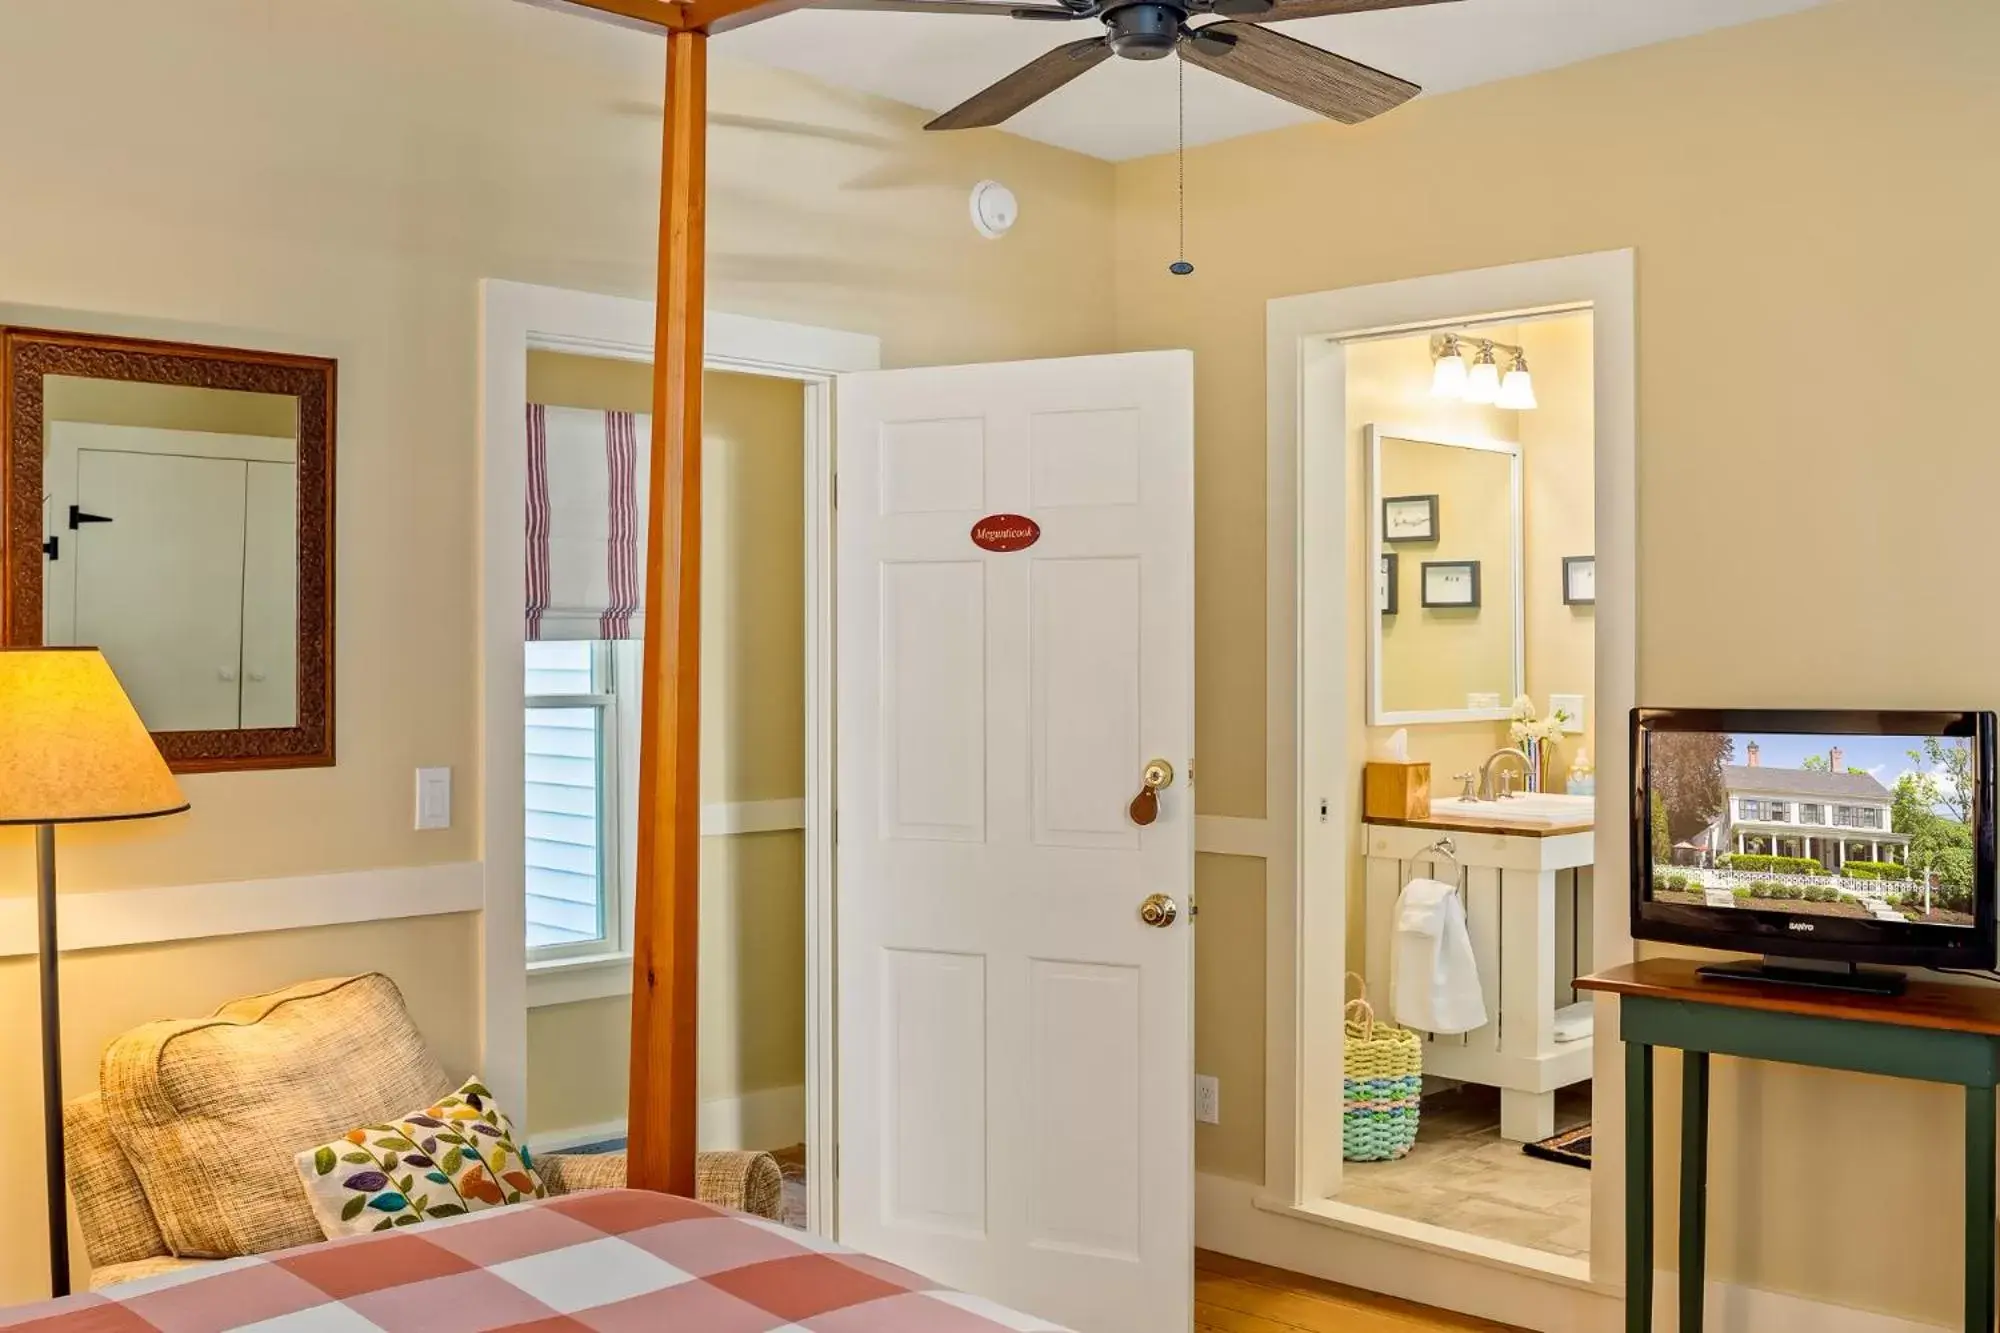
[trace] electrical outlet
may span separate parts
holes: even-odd
[[[1565,721],[1562,729],[1565,734],[1576,735],[1583,734],[1586,728],[1585,717],[1586,700],[1583,694],[1550,694],[1549,707],[1551,713],[1558,711],[1565,713]]]
[[[420,830],[448,829],[451,823],[451,768],[418,768],[416,779],[415,829]]]
[[[1219,1079],[1213,1076],[1197,1075],[1195,1079],[1195,1119],[1200,1123],[1215,1125],[1220,1122],[1219,1097]]]

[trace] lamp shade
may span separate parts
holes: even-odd
[[[145,726],[103,655],[95,648],[0,648],[0,824],[49,824],[146,818],[185,811],[189,806]]]

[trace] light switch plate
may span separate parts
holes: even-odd
[[[1548,699],[1551,712],[1560,711],[1566,714],[1563,733],[1573,735],[1580,735],[1586,731],[1585,712],[1585,696],[1581,694],[1551,694]]]
[[[1198,1122],[1211,1125],[1219,1124],[1219,1079],[1214,1076],[1197,1075],[1195,1079],[1195,1117]]]
[[[415,829],[420,830],[437,830],[449,828],[451,823],[451,769],[447,767],[419,768],[416,772],[416,796]]]

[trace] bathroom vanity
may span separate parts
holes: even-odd
[[[1593,797],[1535,794],[1500,800],[1438,799],[1426,820],[1374,820],[1365,824],[1368,998],[1382,1015],[1393,1015],[1391,975],[1397,897],[1410,879],[1435,878],[1456,884],[1463,897],[1488,1023],[1470,1034],[1426,1036],[1423,1058],[1425,1075],[1500,1088],[1503,1138],[1528,1143],[1555,1134],[1555,1090],[1591,1078],[1590,1002],[1578,994],[1573,982],[1591,971],[1591,880],[1594,858]],[[1454,849],[1449,856],[1436,846],[1446,838]]]

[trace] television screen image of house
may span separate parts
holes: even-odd
[[[1649,894],[1657,902],[1965,927],[1974,925],[1974,866],[1971,820],[1975,792],[1971,743],[1963,738],[1654,732],[1647,738],[1646,761],[1652,865]]]

